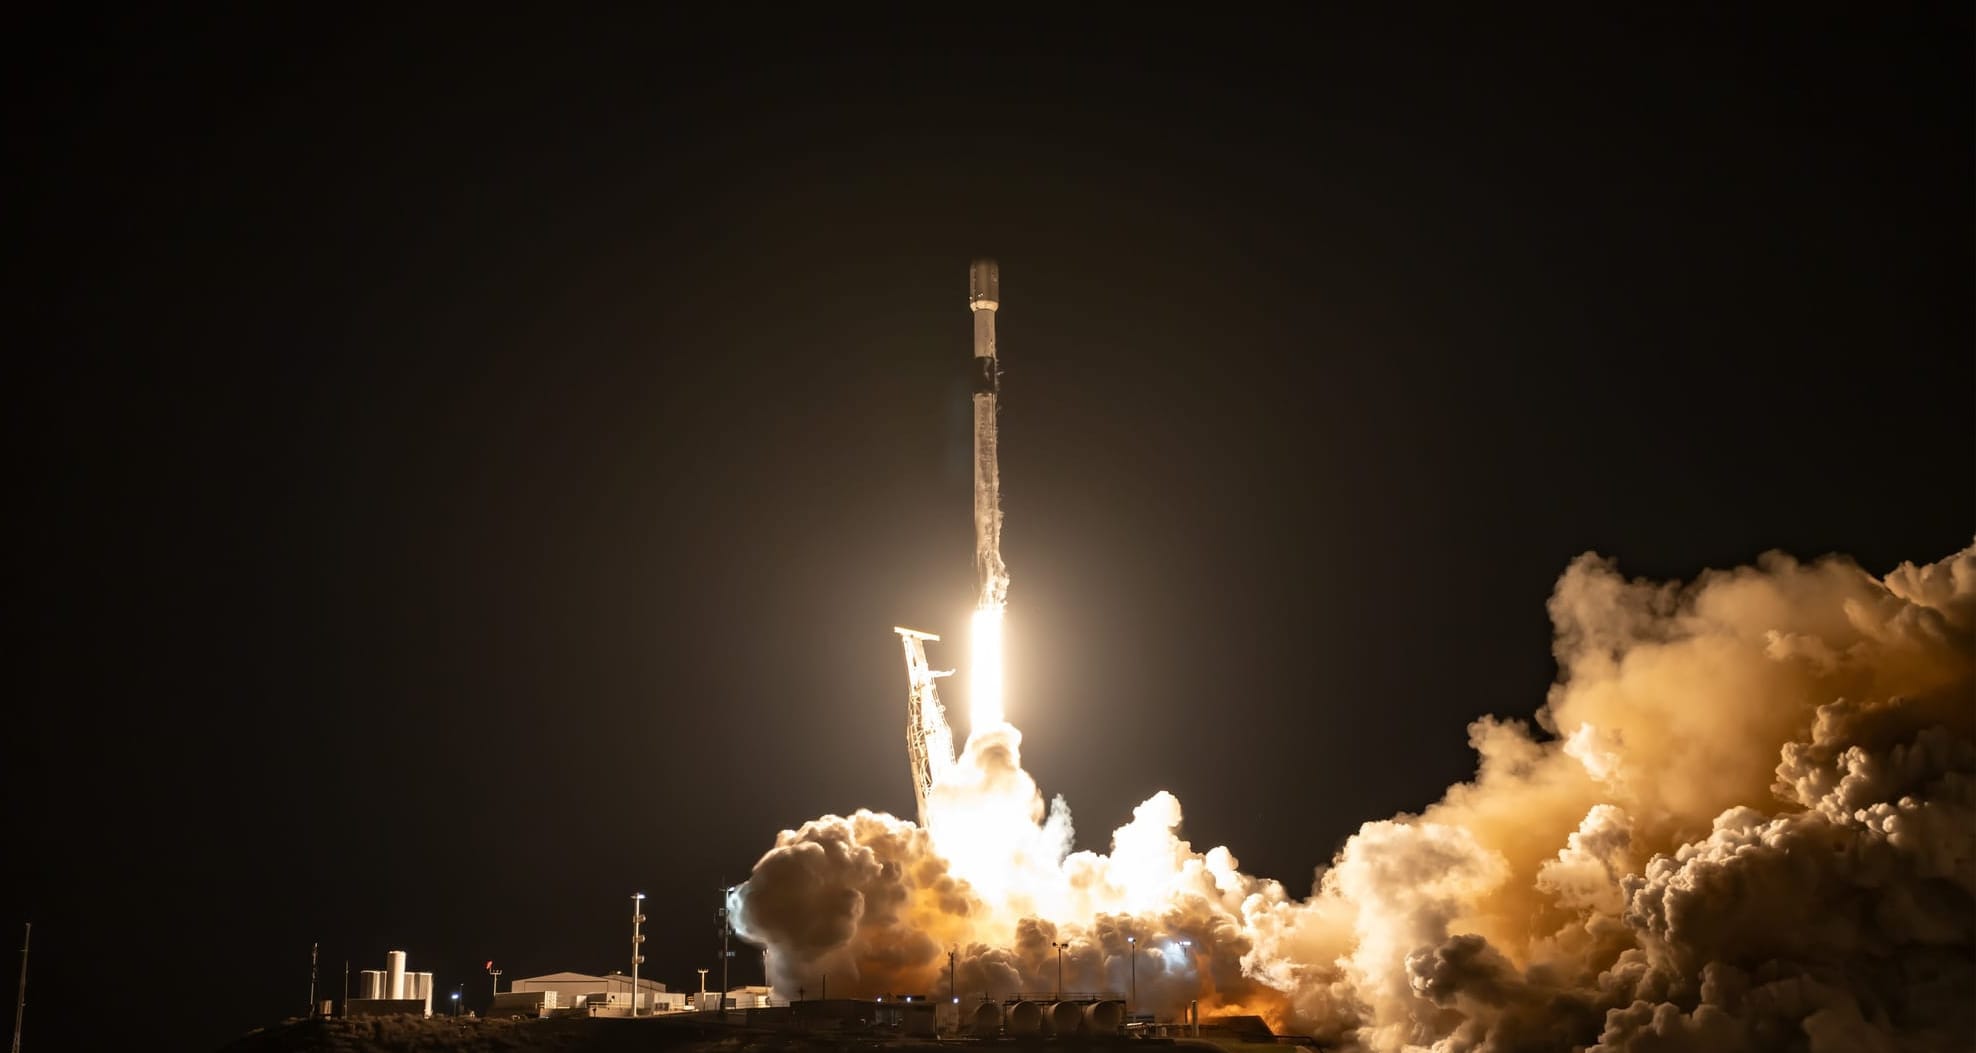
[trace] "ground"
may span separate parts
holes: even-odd
[[[1194,1047],[1198,1053],[1226,1053],[1208,1042],[1158,1040],[1097,1042],[911,1042],[845,1033],[805,1033],[729,1027],[689,1018],[630,1020],[599,1018],[492,1020],[453,1018],[378,1017],[374,1018],[293,1020],[251,1032],[222,1048],[221,1053],[466,1053],[470,1051],[513,1051],[519,1053],[629,1053],[633,1051],[679,1053],[933,1053],[960,1045],[981,1045],[1002,1053],[1065,1053],[1159,1046],[1171,1053],[1191,1053],[1180,1047]]]

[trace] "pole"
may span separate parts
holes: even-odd
[[[343,990],[342,1013],[346,1018],[348,1014],[347,1004],[349,999],[348,993],[349,985],[349,963],[347,958],[343,964]]]
[[[1067,943],[1059,941],[1053,941],[1052,945],[1056,949],[1057,957],[1056,998],[1060,1002],[1062,998],[1062,952]]]
[[[1128,1002],[1126,1015],[1129,1020],[1133,1011],[1133,1007],[1136,1003],[1136,936],[1128,936],[1131,966],[1131,983],[1128,998]]]
[[[31,922],[26,924],[24,934],[17,1003],[11,1047],[12,1053],[20,1053],[22,1041],[22,1025],[24,1014],[26,981],[31,935]]]
[[[645,893],[640,892],[633,895],[634,912],[633,917],[632,962],[630,1012],[633,1017],[638,1016],[638,968],[644,959],[642,952],[642,944],[644,940],[641,927],[645,917],[642,912],[642,901],[645,897]]]
[[[720,997],[720,1014],[722,1022],[726,1023],[727,1009],[727,993],[729,989],[729,975],[728,968],[732,953],[728,947],[728,936],[731,928],[726,898],[724,894],[719,914],[721,925],[722,949],[722,979]]]
[[[315,997],[318,979],[319,942],[312,944],[310,982],[307,1018],[314,1018],[317,1011],[316,999]]]
[[[1191,1032],[1194,1037],[1199,1037],[1198,999],[1192,999],[1189,1003],[1188,1009]],[[1186,949],[1190,967],[1198,974],[1198,962],[1195,955],[1193,940],[1185,939],[1179,942]]]

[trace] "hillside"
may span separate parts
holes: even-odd
[[[256,1030],[221,1048],[218,1053],[515,1053],[867,1053],[952,1053],[955,1046],[987,1045],[999,1053],[1105,1053],[1127,1047],[1152,1053],[1258,1053],[1273,1046],[1238,1046],[1201,1039],[1132,1039],[1120,1037],[1053,1042],[1047,1039],[933,1042],[895,1039],[883,1034],[830,1030],[804,1032],[732,1026],[693,1016],[633,1020],[583,1017],[517,1020],[508,1019],[383,1017],[347,1019],[296,1019]]]

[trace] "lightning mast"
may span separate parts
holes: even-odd
[[[29,947],[31,940],[31,922],[25,924],[17,1002],[11,1048],[11,1053],[21,1053],[22,1043],[22,1021],[24,1014]]]

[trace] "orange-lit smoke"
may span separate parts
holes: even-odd
[[[824,817],[781,834],[736,898],[742,932],[767,946],[778,993],[831,991],[945,995],[950,948],[961,996],[1055,990],[1060,941],[1064,990],[1137,992],[1136,1009],[1172,1019],[1197,997],[1205,1009],[1247,1012],[1344,1047],[1376,1050],[1935,1049],[1965,1044],[1976,941],[1976,546],[1930,566],[1905,565],[1879,580],[1842,557],[1804,563],[1779,555],[1683,584],[1625,580],[1611,563],[1587,555],[1569,566],[1550,599],[1559,676],[1535,723],[1482,718],[1469,727],[1479,770],[1419,813],[1368,823],[1317,874],[1312,897],[1292,899],[1277,882],[1244,874],[1226,847],[1199,851],[1180,837],[1181,804],[1164,791],[1143,802],[1102,853],[1075,850],[1068,807],[1046,799],[1020,763],[1020,731],[979,711],[963,753],[932,790],[926,827],[874,812]]]

